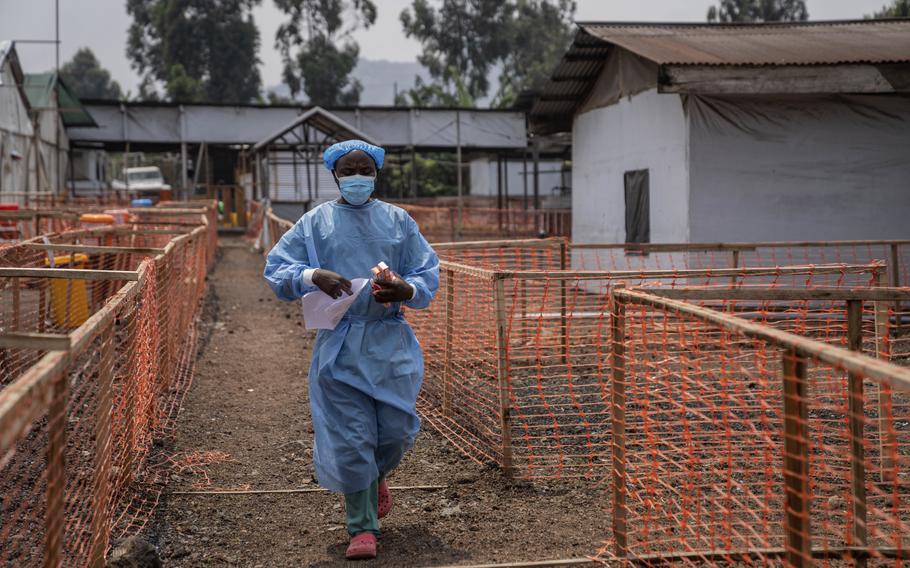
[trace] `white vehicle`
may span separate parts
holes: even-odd
[[[112,189],[120,191],[126,191],[135,192],[143,194],[157,194],[171,190],[171,186],[165,183],[161,172],[159,168],[155,166],[148,166],[144,167],[135,167],[126,169],[126,181],[118,180],[112,181]]]

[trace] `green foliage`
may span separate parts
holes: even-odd
[[[508,34],[510,48],[502,61],[502,71],[500,77],[500,87],[493,106],[504,107],[511,106],[522,91],[537,91],[541,89],[566,51],[573,38],[574,32],[572,22],[576,7],[575,0],[556,0],[552,1],[518,0],[514,13],[509,23]]]
[[[882,9],[876,12],[870,16],[866,16],[867,19],[882,19],[887,18],[910,17],[910,0],[893,0],[892,4],[883,6]]]
[[[507,37],[508,20],[514,8],[514,3],[497,0],[443,0],[438,8],[431,6],[429,0],[413,0],[411,8],[403,11],[400,17],[406,36],[419,40],[424,49],[417,60],[428,69],[432,78],[445,90],[452,91],[456,77],[463,80],[469,95],[474,99],[484,97],[489,91],[489,73],[492,67],[505,56],[510,46]]]
[[[418,80],[415,88],[400,99],[414,104],[445,105],[471,103],[489,94],[491,71],[498,69],[500,73],[500,88],[496,95],[496,106],[509,106],[521,91],[540,87],[562,55],[572,36],[572,20],[576,7],[575,0],[442,0],[437,8],[427,0],[412,0],[411,8],[403,11],[400,17],[406,35],[421,42],[423,49],[418,59],[429,71],[434,83],[428,85]]]
[[[289,16],[289,20],[280,26],[276,34],[276,47],[280,49],[284,62],[283,77],[293,96],[304,91],[312,104],[324,106],[341,106],[358,104],[362,87],[359,82],[349,77],[359,58],[359,46],[352,40],[352,33],[357,29],[369,27],[375,23],[377,12],[375,4],[370,0],[274,0],[276,6]]]
[[[258,98],[261,82],[258,66],[259,33],[250,11],[262,0],[127,0],[127,12],[133,19],[128,35],[127,54],[133,66],[143,77],[140,92],[140,98],[157,98],[159,85],[170,100],[192,102],[248,102]]]
[[[123,96],[118,82],[112,80],[109,72],[102,67],[92,51],[88,48],[81,48],[76,52],[71,60],[63,65],[60,70],[60,76],[66,84],[78,97],[88,99],[99,99],[118,100]]]
[[[753,23],[783,21],[807,21],[809,17],[805,0],[721,0],[719,6],[711,6],[708,11],[707,19],[709,23]]]
[[[416,155],[416,161],[409,161],[400,166],[390,164],[384,169],[380,178],[383,197],[393,199],[400,196],[412,197],[410,186],[411,175],[412,169],[416,166],[419,193],[421,197],[451,196],[457,194],[457,167],[452,155],[448,153],[425,153]]]

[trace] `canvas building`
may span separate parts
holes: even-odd
[[[691,242],[910,238],[910,20],[783,24],[722,25],[580,24],[575,40],[534,105],[530,120],[535,133],[573,132],[573,239],[577,242]]]
[[[14,43],[4,40],[0,45],[0,202],[13,202],[18,200],[12,194],[24,192],[30,184],[29,170],[34,177],[34,161],[30,151],[33,141],[33,131],[28,100],[22,87],[24,77]]]

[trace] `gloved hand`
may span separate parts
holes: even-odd
[[[405,302],[413,298],[414,290],[403,278],[393,272],[393,279],[389,280],[382,279],[378,279],[373,282],[380,287],[371,293],[377,302],[385,304],[399,302]]]
[[[325,293],[335,299],[341,297],[342,293],[352,294],[352,284],[349,280],[338,274],[332,271],[321,269],[317,269],[312,277],[313,284]]]

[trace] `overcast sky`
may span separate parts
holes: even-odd
[[[138,80],[125,55],[126,31],[130,23],[123,0],[60,0],[61,62],[67,61],[79,47],[89,46],[122,87],[135,93]],[[707,9],[713,0],[578,0],[577,20],[650,21],[704,21]],[[378,21],[374,27],[356,34],[363,58],[396,61],[415,61],[420,45],[404,37],[399,20],[401,10],[410,5],[410,0],[375,0],[379,10]],[[54,0],[0,0],[0,39],[54,39]],[[260,28],[262,43],[259,56],[263,63],[261,70],[264,86],[280,84],[281,58],[273,46],[275,32],[283,17],[270,0],[264,0],[254,15]],[[812,20],[852,19],[859,18],[881,7],[887,0],[807,0]],[[19,44],[18,49],[26,72],[36,72],[54,68],[54,49],[52,45],[33,45]]]

